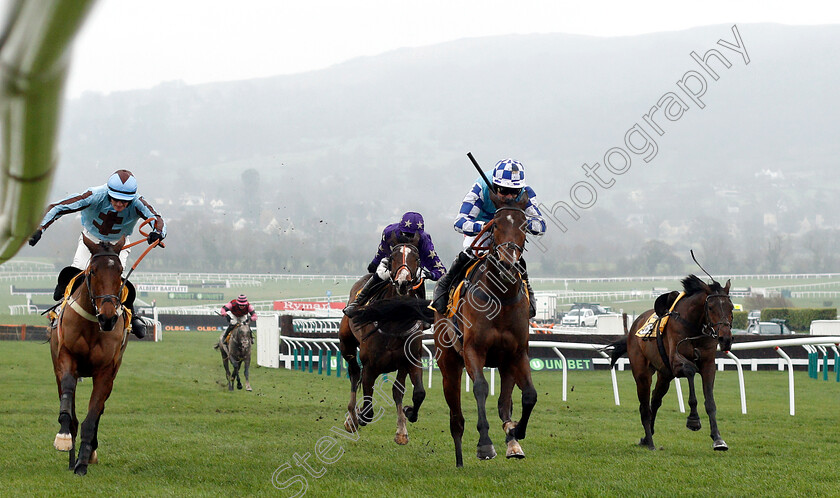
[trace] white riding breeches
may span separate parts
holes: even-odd
[[[87,269],[91,256],[91,252],[84,243],[83,236],[86,237],[96,243],[102,242],[101,240],[90,233],[86,230],[83,230],[79,237],[78,245],[73,259],[72,266],[81,270]],[[130,249],[124,249],[119,253],[119,258],[123,268],[126,268],[128,257],[130,253]],[[129,243],[128,237],[126,237],[125,245]]]

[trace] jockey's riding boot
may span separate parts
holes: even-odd
[[[234,323],[230,323],[223,333],[221,335],[219,341],[213,348],[218,349],[220,343],[226,344],[230,335],[230,334],[234,327]]]
[[[529,280],[525,262],[521,257],[518,265],[520,268],[520,274],[523,281],[526,287],[528,293],[529,305],[529,318],[534,318],[536,315],[536,305],[533,288],[532,288]]]
[[[433,294],[431,306],[442,315],[445,314],[447,305],[449,289],[456,280],[460,278],[469,263],[473,259],[466,253],[461,251],[455,258],[447,273],[438,281]]]
[[[84,271],[71,266],[69,266],[62,269],[59,274],[53,297],[55,301],[60,301],[63,297],[67,286],[74,277]]]
[[[146,323],[144,319],[136,314],[134,307],[134,302],[136,295],[136,291],[132,283],[128,281],[125,281],[125,285],[128,291],[126,299],[123,304],[131,313],[132,318],[131,321],[131,329],[133,334],[139,339],[143,339],[146,334]]]
[[[374,272],[362,289],[359,292],[354,300],[344,308],[343,313],[348,317],[353,318],[357,314],[359,306],[363,305],[370,296],[370,294],[375,286],[384,281]]]

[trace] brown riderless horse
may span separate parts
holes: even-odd
[[[392,393],[397,412],[397,428],[394,440],[398,444],[408,444],[407,421],[417,422],[420,407],[425,397],[420,359],[422,351],[421,338],[424,320],[431,322],[431,313],[427,307],[429,302],[423,298],[423,279],[419,276],[420,260],[419,252],[416,246],[408,243],[401,243],[394,246],[389,258],[390,282],[383,282],[380,290],[374,292],[369,303],[353,320],[344,315],[339,328],[340,350],[348,365],[351,387],[351,392],[345,428],[348,432],[357,432],[359,425],[363,426],[375,420],[373,403],[374,385],[377,378],[384,373],[397,371]],[[413,386],[412,405],[402,407],[406,376],[410,377]],[[350,303],[371,275],[369,273],[357,281],[351,289]],[[357,392],[360,379],[363,387],[363,401],[361,409],[357,409]]]
[[[498,402],[498,411],[506,438],[508,458],[525,458],[518,440],[525,439],[528,420],[537,400],[537,394],[531,379],[528,351],[529,325],[528,321],[529,307],[527,292],[517,265],[524,251],[527,197],[516,203],[502,204],[500,199],[494,196],[493,201],[497,208],[494,219],[486,224],[482,232],[492,230],[492,245],[474,250],[484,251],[485,256],[467,279],[468,288],[455,316],[457,324],[435,312],[435,342],[438,358],[437,362],[442,374],[444,394],[450,410],[450,432],[454,441],[457,467],[463,467],[462,442],[464,422],[461,406],[461,375],[464,367],[474,383],[473,392],[477,403],[479,440],[477,447],[477,458],[482,459],[494,458],[496,453],[488,433],[489,426],[485,407],[489,389],[483,371],[484,367],[495,367],[499,369],[501,384]],[[522,392],[522,416],[518,423],[512,420],[512,392],[515,383]],[[476,237],[476,242],[482,239],[483,232]],[[463,332],[461,337],[457,328]]]
[[[106,401],[110,395],[126,347],[129,321],[120,298],[123,289],[122,266],[118,255],[125,242],[124,238],[112,245],[104,242],[97,244],[85,237],[83,241],[92,254],[88,268],[78,277],[84,281],[71,295],[60,311],[55,326],[50,332],[50,348],[60,400],[59,431],[53,444],[59,451],[69,451],[69,466],[79,475],[85,475],[89,464],[97,462],[98,432],[100,418]],[[75,459],[75,442],[79,426],[75,408],[75,392],[79,377],[92,377],[93,384],[88,413],[81,425],[78,459]]]
[[[710,435],[714,442],[713,449],[724,451],[728,449],[718,430],[713,392],[716,368],[715,359],[718,344],[722,351],[728,351],[732,343],[731,329],[733,316],[733,305],[729,297],[730,281],[724,286],[713,280],[710,286],[694,275],[690,275],[682,281],[684,293],[673,291],[656,298],[654,309],[641,314],[633,323],[626,338],[613,343],[611,357],[613,365],[625,352],[629,357],[639,399],[641,420],[645,434],[638,444],[652,450],[656,449],[653,438],[656,415],[674,377],[688,378],[690,411],[686,426],[695,432],[701,428],[694,385],[694,374],[701,375],[706,410],[710,424]],[[653,314],[653,333],[638,335]],[[660,325],[657,316],[666,321],[662,332],[654,335]],[[657,371],[657,380],[651,397],[652,373]]]

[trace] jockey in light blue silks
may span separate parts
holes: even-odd
[[[494,218],[496,208],[490,198],[490,188],[482,178],[478,178],[463,200],[459,214],[454,223],[455,230],[464,234],[463,250],[457,255],[448,272],[436,285],[431,305],[441,314],[445,313],[447,305],[449,288],[463,273],[476,256],[469,249],[476,237],[485,225]],[[540,236],[545,233],[546,225],[537,206],[535,191],[525,183],[524,169],[521,163],[512,159],[505,159],[498,162],[488,176],[493,184],[492,188],[504,201],[519,200],[524,195],[529,196],[525,212],[528,217],[526,228],[527,232],[533,235]],[[524,259],[520,259],[519,264],[522,270],[522,278],[527,287],[530,303],[530,317],[535,316],[536,311],[533,291],[529,283]],[[483,234],[479,244],[484,244],[493,235],[488,231]]]
[[[62,298],[65,288],[73,277],[84,271],[90,261],[91,253],[84,243],[83,236],[97,243],[102,241],[112,243],[119,241],[124,236],[127,242],[138,220],[154,219],[152,230],[148,237],[149,245],[164,238],[166,234],[166,226],[164,220],[143,197],[137,195],[137,181],[129,170],[118,170],[110,176],[106,184],[90,188],[81,194],[74,194],[56,203],[50,205],[38,229],[28,243],[33,246],[39,241],[44,231],[60,217],[70,213],[81,212],[82,231],[72,265],[63,269],[59,274],[57,287],[54,292],[54,299],[58,301]],[[124,305],[132,312],[132,331],[139,338],[145,337],[145,322],[133,312],[133,303],[136,293],[130,281],[125,283],[130,292]],[[130,249],[123,249],[118,256],[125,269]]]
[[[382,282],[391,280],[389,268],[389,257],[395,246],[400,243],[408,243],[415,246],[418,250],[420,258],[420,270],[426,279],[437,281],[446,271],[436,252],[430,235],[425,231],[423,218],[421,214],[416,212],[405,212],[399,222],[386,226],[382,233],[381,241],[376,254],[367,269],[371,276],[356,297],[344,310],[344,314],[352,318],[369,297],[372,291]],[[424,292],[422,285],[419,292]]]

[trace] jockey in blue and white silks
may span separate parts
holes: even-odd
[[[448,291],[454,280],[469,264],[475,257],[469,249],[476,237],[488,222],[494,218],[496,208],[490,198],[490,188],[482,178],[478,178],[464,198],[454,225],[455,230],[465,235],[463,243],[463,251],[458,254],[453,262],[447,275],[439,281],[435,289],[432,306],[443,315],[445,311]],[[508,158],[498,162],[487,175],[493,184],[492,189],[505,201],[519,201],[527,194],[528,200],[525,210],[528,220],[525,228],[531,235],[540,236],[545,233],[546,224],[537,206],[536,194],[532,187],[525,183],[524,167],[516,160]],[[526,283],[531,299],[531,317],[535,316],[535,304],[531,287],[527,280],[527,273],[524,260],[520,259],[523,279]],[[485,232],[478,244],[483,244],[485,239],[492,236],[489,232]]]
[[[383,230],[380,244],[376,254],[367,269],[371,276],[353,301],[344,309],[344,313],[352,318],[358,309],[368,298],[373,289],[381,282],[391,279],[388,259],[397,243],[408,243],[413,245],[417,248],[420,258],[420,268],[425,278],[434,281],[438,280],[446,271],[435,250],[431,237],[424,229],[424,220],[421,214],[416,212],[405,212],[398,223],[390,224]],[[419,292],[423,292],[422,285]]]
[[[97,243],[104,242],[113,243],[125,237],[127,242],[139,220],[153,219],[151,232],[148,237],[149,245],[166,237],[166,225],[163,219],[143,197],[137,195],[137,180],[129,170],[118,170],[110,176],[106,184],[90,188],[79,194],[74,194],[60,201],[50,205],[38,229],[28,243],[33,246],[40,240],[44,231],[59,218],[67,214],[79,212],[81,216],[82,230],[72,264],[60,272],[54,295],[55,300],[60,300],[71,278],[86,269],[92,255],[84,242],[84,236]],[[133,332],[140,337],[145,334],[143,321],[132,319]],[[118,256],[125,269],[130,249],[123,249]],[[127,282],[130,296],[125,306],[133,310],[132,306],[134,297],[133,286]]]

